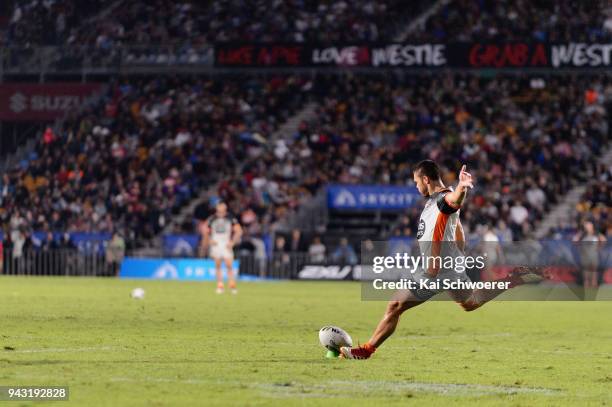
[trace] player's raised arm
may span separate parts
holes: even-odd
[[[459,174],[459,182],[457,186],[454,191],[450,192],[445,195],[445,200],[448,205],[455,209],[459,209],[463,205],[469,188],[473,188],[473,180],[471,174],[466,171],[466,165],[463,165]]]

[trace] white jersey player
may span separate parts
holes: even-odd
[[[236,219],[228,214],[226,203],[221,202],[216,205],[216,210],[215,214],[209,217],[204,224],[203,233],[202,246],[204,253],[208,252],[210,257],[214,260],[215,264],[217,283],[216,293],[220,294],[224,292],[224,287],[223,276],[221,268],[223,263],[225,263],[227,271],[229,285],[232,292],[237,294],[236,283],[232,266],[234,258],[233,252],[233,248],[240,240],[242,234],[242,230],[240,225]]]
[[[461,256],[464,249],[464,234],[459,218],[460,209],[466,197],[468,189],[473,187],[473,178],[466,170],[466,165],[462,166],[459,176],[459,183],[454,191],[444,186],[440,174],[440,170],[436,163],[430,160],[425,160],[416,165],[413,175],[413,179],[420,194],[428,198],[419,220],[417,237],[421,251],[425,256],[432,257]],[[465,271],[461,273],[455,270],[443,268],[440,263],[429,263],[413,274],[412,279],[418,281],[415,289],[398,291],[388,305],[385,313],[368,342],[355,348],[345,347],[340,348],[341,357],[349,359],[368,359],[376,350],[394,331],[403,312],[426,301],[439,292],[428,287],[421,288],[418,282],[426,280],[470,280]],[[448,293],[467,311],[475,310],[501,293],[506,289],[487,289],[453,290]],[[505,282],[508,289],[525,283],[542,280],[541,270],[522,267],[517,267],[505,278],[497,281]]]

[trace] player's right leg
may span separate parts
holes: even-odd
[[[218,257],[214,257],[213,259],[215,264],[215,268],[217,284],[216,293],[221,295],[224,291],[224,289],[223,276],[221,267],[222,263],[222,258]]]
[[[348,359],[368,359],[385,340],[393,334],[399,322],[401,315],[407,310],[421,304],[431,297],[425,298],[420,298],[409,290],[401,290],[396,292],[391,300],[388,304],[385,313],[368,342],[363,345],[355,347],[344,347],[340,348],[341,357]]]
[[[453,290],[449,291],[450,296],[463,307],[465,311],[472,311],[477,309],[486,303],[492,300],[509,289],[522,285],[540,282],[546,278],[544,270],[537,267],[528,267],[520,266],[511,271],[507,277],[500,279],[494,281],[499,282],[508,282],[508,288],[488,289],[458,290]]]
[[[233,269],[233,257],[224,257],[224,261],[227,271],[228,281],[230,290],[232,294],[237,294],[237,289],[235,276],[235,272]]]

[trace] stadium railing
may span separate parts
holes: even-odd
[[[110,253],[99,246],[90,246],[86,248],[81,247],[44,249],[40,248],[17,250],[6,248],[0,263],[0,274],[9,275],[44,276],[68,276],[111,277],[120,276],[121,264],[124,256]],[[313,256],[304,252],[279,252],[264,256],[258,255],[251,252],[238,252],[235,259],[239,261],[239,271],[240,275],[264,279],[329,280],[360,280],[362,267],[356,254],[345,257],[333,255]],[[165,257],[160,253],[152,253],[145,257],[131,257],[129,252],[127,258],[134,260],[153,260],[154,265],[146,264],[142,266],[146,269],[139,277],[155,279],[160,278],[159,271],[169,263],[186,264],[185,268],[199,268],[208,269],[201,277],[183,275],[181,271],[173,278],[210,280],[215,276],[211,260],[201,263],[194,263],[199,257],[193,254],[179,257]],[[554,262],[547,267],[557,282],[573,283],[579,282],[580,262],[570,258],[566,260]],[[608,245],[600,252],[599,269],[603,283],[612,284],[612,246]],[[508,263],[504,263],[493,267],[501,273],[513,264],[524,264],[509,259],[511,253],[506,253]]]
[[[9,275],[28,275],[51,276],[112,276],[117,274],[119,264],[108,262],[103,254],[93,251],[81,251],[76,248],[72,249],[32,250],[23,250],[21,253],[17,252],[5,252],[2,261],[2,274]]]
[[[96,247],[86,249],[76,248],[55,248],[46,250],[38,248],[19,251],[8,249],[4,250],[4,256],[0,264],[0,274],[9,275],[52,276],[94,276],[105,277],[118,276],[121,266],[121,261],[113,261],[104,251]],[[251,254],[239,254],[235,257],[240,263],[240,274],[267,279],[296,279],[303,275],[305,279],[326,278],[326,267],[337,268],[339,262],[329,257],[319,260],[314,260],[308,253],[294,252],[292,253],[275,253],[266,257],[262,257]],[[161,252],[159,257],[151,256],[143,257],[153,259],[172,260],[173,258],[162,257]],[[194,259],[198,256],[184,256],[188,259]],[[303,271],[306,266],[310,267],[305,275]],[[312,267],[322,267],[316,270]],[[335,275],[332,271],[330,278]]]

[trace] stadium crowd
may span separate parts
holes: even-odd
[[[293,113],[305,82],[297,78],[289,77],[258,80],[253,78],[221,80],[201,78],[192,80],[163,77],[119,82],[110,85],[106,97],[96,106],[66,119],[58,133],[49,128],[43,135],[28,160],[4,175],[0,183],[0,221],[7,232],[35,230],[47,230],[76,232],[120,230],[132,243],[141,238],[150,238],[160,231],[184,203],[225,175],[229,176],[245,157],[251,146],[256,146],[286,118]],[[221,191],[226,195],[232,191]]]
[[[424,41],[525,41],[530,40],[547,42],[578,41],[589,41],[594,42],[612,40],[612,5],[606,0],[583,1],[561,0],[557,1],[541,0],[508,0],[504,1],[492,0],[453,0],[445,5],[414,32],[410,37]]]
[[[411,164],[429,157],[447,166],[445,181],[452,186],[460,163],[467,163],[479,182],[462,218],[465,226],[472,232],[481,224],[492,224],[503,230],[509,229],[514,240],[529,235],[546,210],[574,185],[585,182],[597,172],[593,159],[600,154],[610,137],[609,121],[612,113],[612,82],[607,78],[584,78],[569,82],[561,78],[547,78],[540,90],[541,80],[508,78],[484,79],[468,76],[388,78],[348,76],[340,80],[336,77],[318,81],[319,108],[314,121],[303,123],[298,133],[288,140],[287,156],[277,156],[267,171],[282,171],[310,193],[328,182],[348,183],[401,184],[412,178]],[[416,229],[418,214],[412,210],[409,214],[410,226],[400,226],[396,234],[407,234]]]
[[[76,29],[84,24],[86,20],[102,9],[106,5],[111,3],[107,0],[90,0],[86,1],[64,0],[50,0],[44,1],[34,0],[16,1],[11,14],[5,35],[0,37],[5,42],[0,45],[22,46],[53,45],[69,43],[76,34]]]
[[[31,0],[16,4],[8,27],[6,40],[12,44],[45,45],[88,45],[104,49],[127,45],[134,46],[166,46],[195,47],[219,41],[290,41],[298,42],[317,41],[327,42],[391,40],[401,24],[424,9],[428,2],[420,0],[407,3],[399,0],[372,1],[368,0],[324,2],[308,0],[266,1],[219,0],[208,2],[159,0],[151,1],[137,0],[123,1],[116,4],[110,1],[100,0],[85,2],[70,0]],[[82,18],[96,15],[103,11],[107,11],[84,26]]]
[[[431,4],[425,1],[404,2],[397,0],[374,1],[370,0],[324,2],[311,0],[265,1],[219,0],[208,2],[157,0],[153,1],[133,0],[115,3],[108,0],[79,1],[71,0],[29,0],[16,3],[9,21],[5,42],[14,45],[88,45],[107,50],[125,45],[152,46],[174,45],[184,50],[209,45],[216,41],[254,41],[327,42],[388,41],[404,28],[409,20],[423,11]],[[604,0],[588,2],[540,0],[536,1],[516,0],[499,1],[489,0],[454,0],[445,4],[410,35],[408,40],[431,41],[517,40],[558,41],[609,41],[612,37],[612,7]]]
[[[388,184],[403,184],[411,180],[412,164],[424,158],[432,158],[446,166],[445,182],[454,184],[459,162],[467,163],[478,182],[461,220],[470,234],[484,224],[494,225],[498,234],[516,240],[529,235],[548,208],[571,187],[592,178],[599,170],[593,164],[610,136],[609,120],[612,113],[612,84],[604,76],[566,81],[557,77],[546,78],[543,89],[527,77],[484,79],[473,76],[419,77],[346,76],[282,77],[255,79],[158,78],[114,82],[100,104],[66,119],[60,131],[46,130],[28,161],[2,176],[0,183],[0,220],[5,230],[122,231],[129,241],[151,237],[162,230],[183,205],[206,188],[216,186],[216,196],[230,203],[249,236],[276,231],[286,227],[286,219],[328,182]],[[316,103],[314,119],[302,123],[296,133],[274,140],[270,134],[308,99]],[[411,235],[416,229],[419,211],[411,210],[395,227],[393,235]],[[592,206],[608,205],[596,190],[588,195],[598,197]],[[601,214],[596,226],[603,229],[606,216]]]
[[[612,239],[612,167],[601,164],[596,178],[588,184],[586,191],[580,199],[576,206],[566,219],[561,222],[551,231],[551,237],[558,239],[567,239],[580,234],[584,225],[588,222],[593,224],[595,233],[603,236],[608,240]]]
[[[523,76],[486,78],[460,74],[401,76],[386,72],[381,75],[342,75],[188,78],[124,78],[111,82],[100,104],[67,117],[60,129],[47,129],[27,161],[5,173],[0,181],[0,221],[7,237],[18,232],[25,236],[33,230],[90,231],[119,231],[130,241],[156,236],[188,201],[214,185],[216,196],[227,201],[250,237],[284,229],[287,219],[329,182],[350,183],[401,184],[412,178],[410,165],[424,158],[432,158],[445,166],[444,182],[453,185],[460,163],[467,163],[478,184],[461,218],[469,234],[478,234],[480,225],[490,224],[503,241],[529,237],[542,216],[569,188],[604,173],[608,184],[591,184],[568,225],[560,225],[560,229],[577,229],[586,218],[594,222],[596,229],[610,237],[610,169],[597,168],[596,159],[610,138],[612,111],[612,83],[609,77],[540,77]],[[209,3],[135,0],[117,2],[112,9],[107,1],[31,0],[16,3],[3,43],[14,45],[79,44],[110,52],[124,45],[154,46],[169,45],[185,52],[218,41],[376,41],[392,39],[407,19],[428,4],[420,0],[408,6],[398,0],[345,2],[216,0]],[[612,13],[604,0],[594,3],[509,0],[504,2],[455,0],[441,7],[412,38],[425,41],[472,40],[609,41],[612,37]],[[309,100],[316,104],[315,118],[303,122],[296,133],[271,138],[280,124]],[[418,208],[402,216],[390,234],[409,237],[416,230]],[[341,251],[328,249],[320,240],[312,240],[313,256],[326,252],[353,258],[344,244]]]

